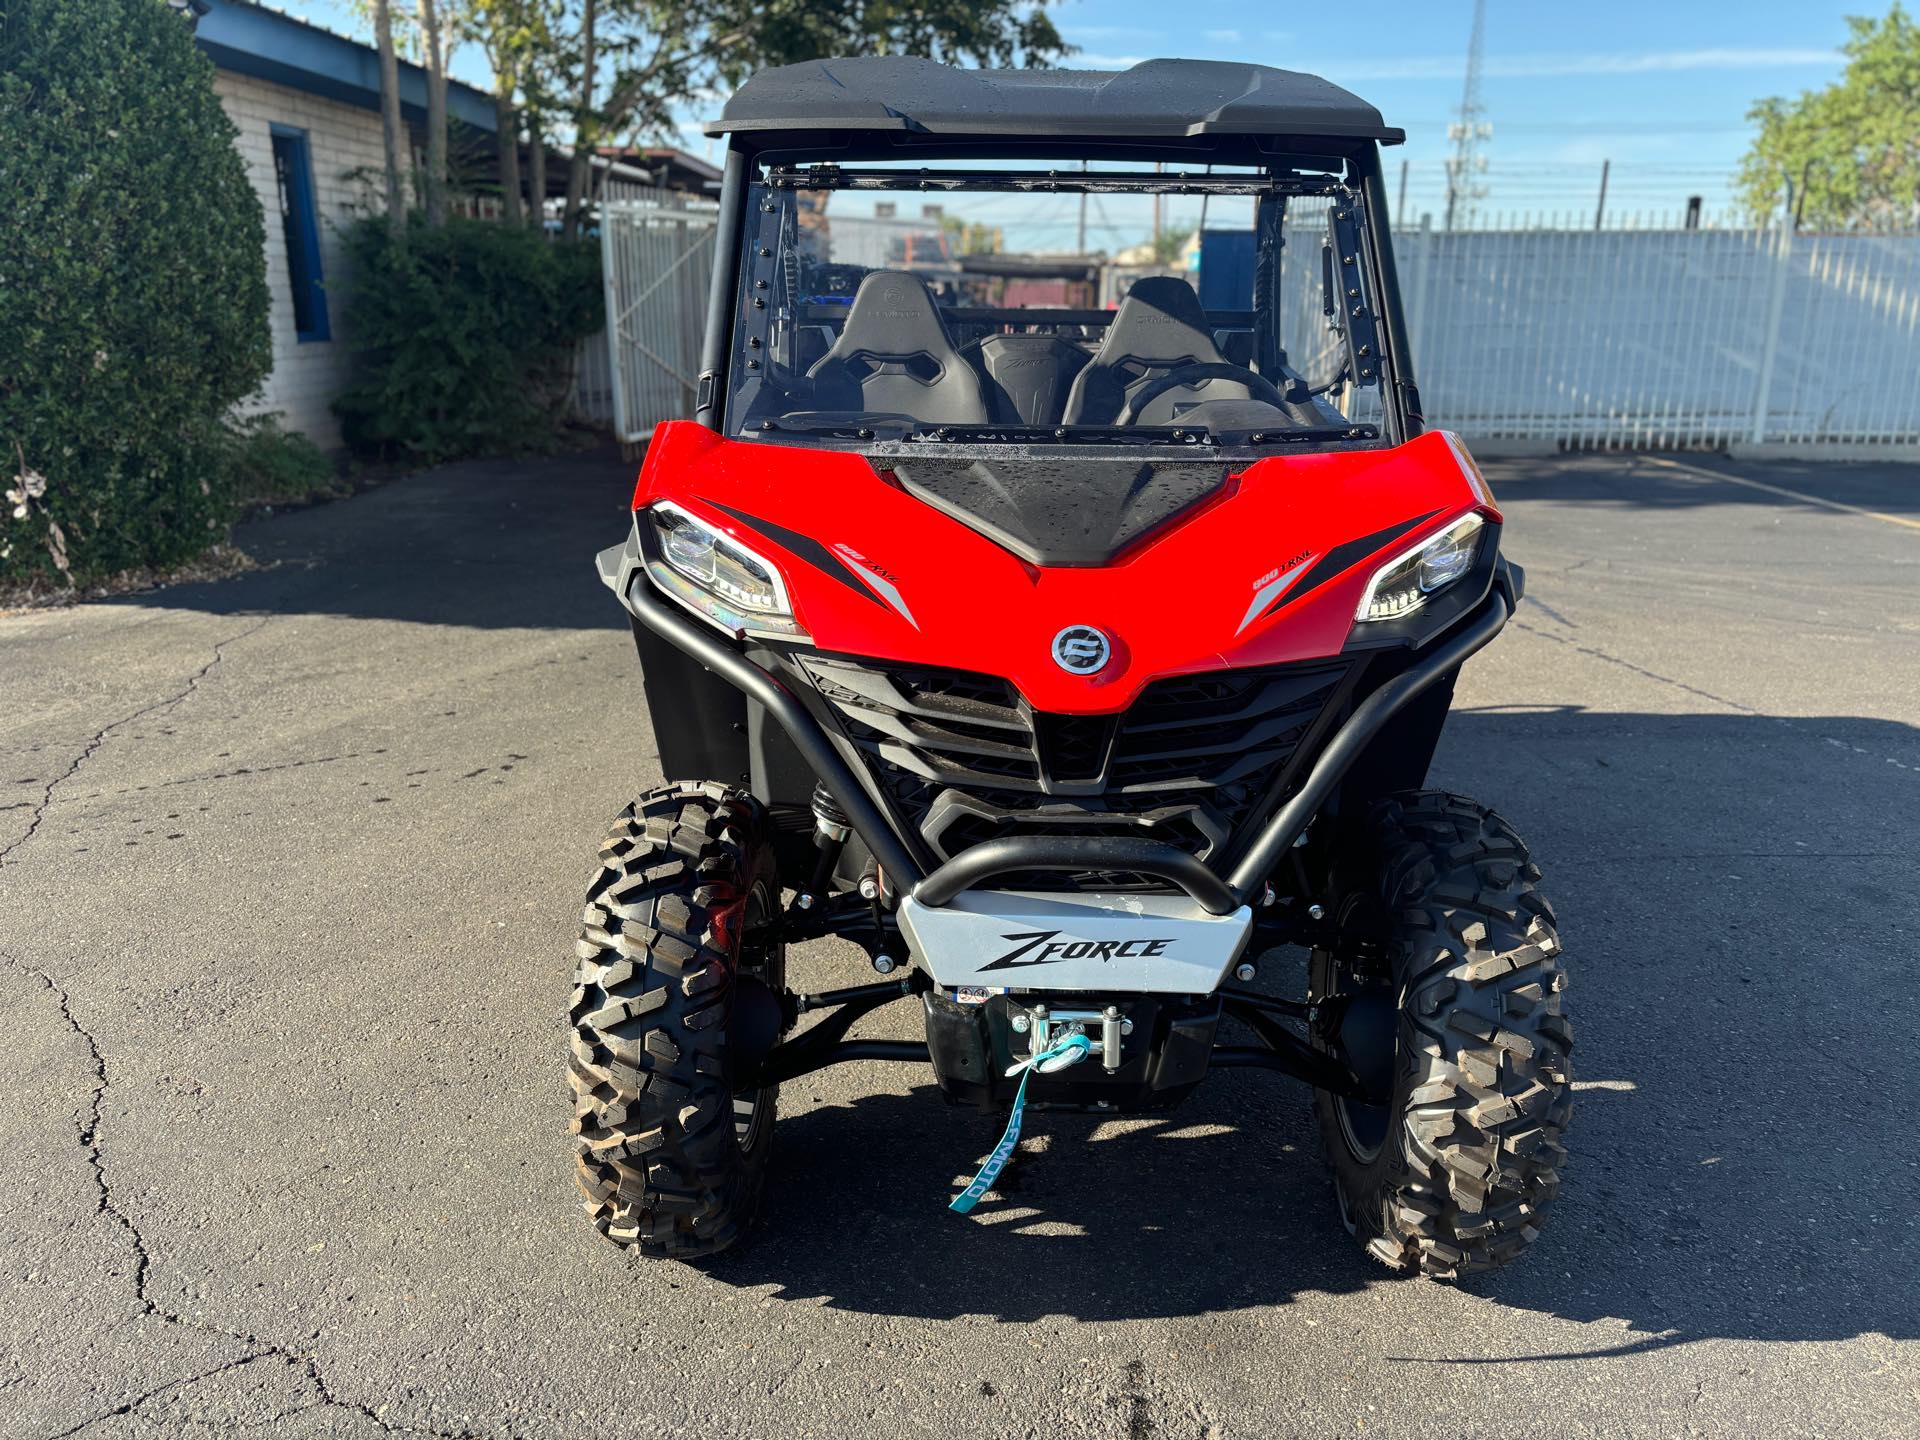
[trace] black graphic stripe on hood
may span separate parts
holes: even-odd
[[[1408,520],[1336,546],[1319,559],[1300,582],[1284,591],[1258,618],[1264,619],[1282,606],[1296,601],[1374,553],[1430,520],[1442,511],[1436,509]]]
[[[760,533],[774,540],[795,555],[873,603],[885,606],[884,600],[862,581],[854,571],[817,540],[734,507],[703,497],[698,497],[701,503],[728,514]]]

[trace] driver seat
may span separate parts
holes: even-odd
[[[882,270],[869,273],[859,285],[840,336],[806,374],[814,384],[813,404],[820,410],[907,415],[929,424],[986,424],[989,415],[978,376],[956,351],[927,284],[909,273]]]
[[[1135,282],[1120,305],[1094,357],[1075,379],[1062,416],[1064,425],[1112,425],[1127,400],[1148,383],[1186,365],[1228,363],[1212,339],[1211,326],[1193,288],[1185,280],[1171,276],[1149,276]],[[1173,423],[1176,408],[1203,400],[1247,400],[1255,398],[1250,387],[1228,379],[1205,379],[1164,392],[1131,420],[1133,424],[1160,425]]]

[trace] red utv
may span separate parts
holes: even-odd
[[[1500,555],[1501,511],[1460,441],[1423,425],[1393,260],[1378,146],[1402,139],[1370,105],[1316,77],[1245,64],[1156,60],[1119,73],[966,71],[901,57],[769,69],[742,86],[710,132],[729,136],[697,416],[658,427],[638,482],[631,535],[599,556],[600,574],[631,614],[666,785],[636,800],[616,821],[588,896],[571,1013],[578,1174],[592,1222],[611,1239],[659,1256],[711,1255],[745,1236],[766,1178],[779,1083],[844,1060],[926,1064],[951,1102],[1123,1113],[1170,1108],[1220,1067],[1278,1069],[1312,1086],[1344,1223],[1386,1264],[1444,1277],[1500,1266],[1529,1244],[1557,1187],[1571,1097],[1560,943],[1529,852],[1504,820],[1470,799],[1421,789],[1462,663],[1497,634],[1520,598],[1522,575]],[[863,946],[881,979],[819,995],[787,989],[785,947],[830,934]],[[905,999],[924,1012],[924,1044],[847,1038],[860,1016]],[[954,1209],[979,1199],[1011,1149],[1011,1133]],[[1194,247],[1157,243],[1184,224],[1199,232],[1199,272],[1176,268]]]

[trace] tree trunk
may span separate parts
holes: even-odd
[[[518,225],[523,219],[519,157],[518,118],[512,102],[513,82],[508,78],[498,82],[503,92],[495,95],[496,127],[498,146],[499,176],[503,223]]]
[[[529,110],[526,115],[529,146],[529,193],[531,222],[536,229],[544,230],[545,213],[544,208],[547,195],[547,156],[539,111]]]
[[[576,238],[580,232],[583,208],[594,145],[597,140],[597,128],[593,121],[593,103],[595,88],[595,30],[597,15],[596,0],[584,0],[582,28],[582,68],[575,117],[575,139],[569,173],[562,235],[569,239]]]
[[[435,0],[421,0],[420,13],[428,94],[428,118],[426,196],[426,220],[430,229],[443,226],[446,219],[447,163],[447,106],[448,84],[445,66],[444,36]]]
[[[386,199],[389,227],[396,240],[404,234],[408,208],[402,186],[401,160],[405,134],[400,108],[397,62],[389,0],[372,0],[372,11],[378,51],[385,160]]]

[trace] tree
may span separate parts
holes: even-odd
[[[425,171],[413,177],[415,197],[422,201],[429,228],[445,224],[448,183],[448,67],[455,44],[465,34],[461,0],[417,0],[413,10],[396,13],[394,0],[351,0],[355,8],[370,19],[379,56],[380,91],[385,153],[385,189],[388,223],[396,238],[404,233],[408,214],[404,178],[412,161],[410,137],[403,120],[399,92],[398,51],[415,47],[427,81],[427,137]]]
[[[989,65],[1047,65],[1069,52],[1040,0],[850,0],[829,7],[814,0],[421,0],[444,16],[450,4],[464,3],[458,34],[482,44],[493,70],[503,189],[512,189],[509,216],[517,211],[517,117],[524,116],[532,157],[530,188],[536,225],[545,191],[545,137],[557,118],[571,123],[573,143],[563,228],[576,235],[591,204],[594,155],[610,139],[668,134],[688,102],[718,87],[735,85],[755,68],[840,54],[911,53],[950,62]]]
[[[538,145],[537,97],[543,88],[545,61],[554,49],[553,23],[557,6],[550,0],[469,0],[462,28],[463,37],[477,42],[486,54],[493,78],[497,149],[504,218],[515,224],[523,218],[519,156],[520,131],[523,117],[535,128],[534,144]],[[544,154],[537,149],[532,158],[539,177],[532,204],[538,214],[539,189],[544,187]]]
[[[1029,6],[1017,0],[848,0],[839,4],[821,4],[819,0],[719,0],[711,29],[722,42],[713,54],[720,80],[736,85],[751,69],[840,55],[881,54],[919,55],[944,62],[988,66],[1048,66],[1070,52],[1042,3]]]
[[[574,109],[575,134],[573,158],[569,170],[562,230],[564,238],[574,239],[580,227],[589,161],[599,138],[599,115],[594,105],[597,82],[597,0],[584,0],[580,32],[582,56],[578,81],[578,97]]]
[[[915,54],[945,61],[986,65],[1047,65],[1068,52],[1042,1],[1029,5],[1023,0],[847,0],[839,6],[802,0],[583,0],[572,119],[576,138],[568,192],[568,227],[577,227],[587,197],[587,181],[595,147],[608,137],[668,134],[684,104],[713,88],[734,86],[755,68],[846,54]]]
[[[1757,223],[1765,223],[1792,194],[1790,219],[1821,227],[1870,228],[1911,225],[1920,217],[1920,28],[1897,2],[1882,20],[1848,16],[1850,39],[1842,48],[1849,61],[1841,80],[1818,91],[1805,91],[1794,101],[1775,96],[1759,101],[1747,115],[1760,129],[1742,162],[1737,184],[1743,202]]]
[[[379,61],[385,164],[385,190],[389,225],[396,239],[405,232],[406,208],[402,183],[403,173],[401,159],[405,134],[401,115],[398,86],[398,66],[390,0],[370,0]]]
[[[943,213],[939,221],[942,231],[949,237],[951,252],[956,255],[988,255],[1001,253],[1004,248],[1004,234],[1001,228]]]
[[[1195,234],[1194,228],[1174,226],[1160,229],[1153,237],[1150,245],[1154,264],[1166,267],[1178,266]]]
[[[0,577],[82,579],[142,564],[175,564],[223,538],[230,511],[228,414],[268,375],[270,360],[264,212],[214,87],[214,72],[179,11],[150,0],[7,0],[0,20],[0,386]]]
[[[447,64],[453,32],[447,23],[451,0],[439,5],[435,0],[419,0],[419,21],[428,96],[427,166],[425,180],[425,200],[426,222],[430,228],[440,228],[446,221],[448,96]]]

